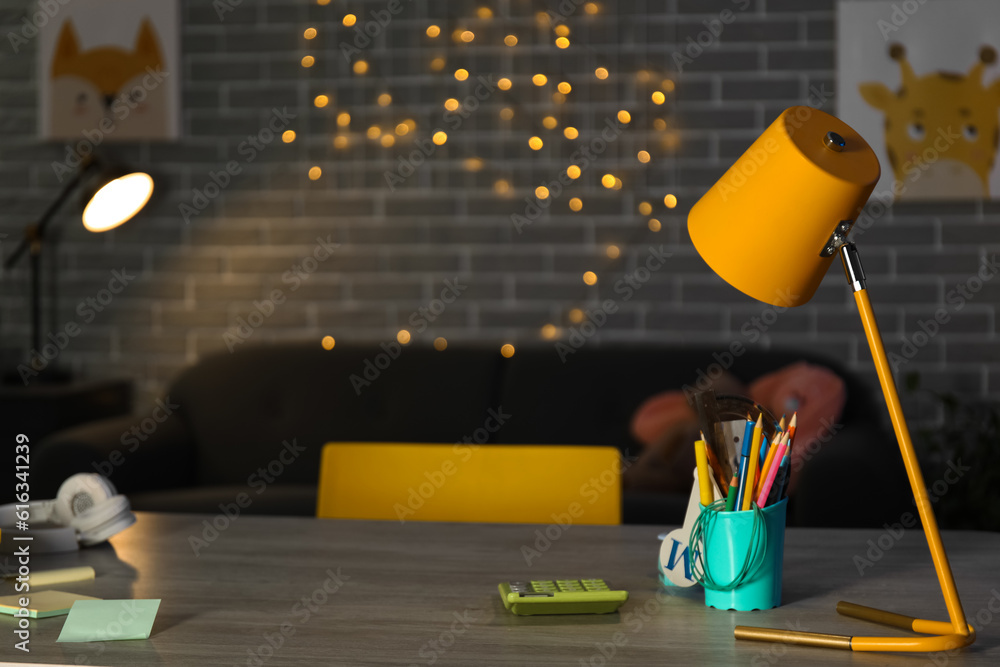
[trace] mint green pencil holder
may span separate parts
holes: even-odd
[[[787,503],[787,498],[759,511],[717,511],[710,507],[703,507],[700,527],[702,544],[700,582],[704,588],[706,605],[718,609],[744,611],[770,609],[780,605],[783,567],[783,554]]]

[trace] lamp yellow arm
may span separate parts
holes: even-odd
[[[892,372],[869,298],[867,290],[863,288],[854,292],[855,299],[873,358],[884,397],[886,401],[916,505],[924,530],[951,622],[952,632],[961,635],[968,635],[969,631],[946,552],[944,548],[919,465],[901,407]]]

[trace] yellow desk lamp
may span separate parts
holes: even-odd
[[[838,252],[858,308],[951,622],[924,620],[845,602],[836,605],[840,614],[929,635],[920,637],[861,637],[742,626],[735,627],[735,638],[862,651],[934,652],[969,646],[975,641],[975,630],[967,623],[913,447],[869,297],[857,248],[845,239],[879,179],[881,171],[876,156],[864,139],[843,121],[816,109],[798,105],[784,111],[705,195],[693,206],[688,218],[689,233],[696,250],[719,276],[750,297],[777,306],[798,306],[809,301]]]

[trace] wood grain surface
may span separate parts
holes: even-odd
[[[836,615],[835,602],[845,600],[908,614],[945,620],[945,611],[922,533],[914,528],[893,539],[880,530],[789,529],[786,535],[783,606],[767,612],[730,612],[706,608],[699,587],[665,592],[656,580],[657,538],[668,526],[547,527],[552,538],[539,539],[546,526],[382,522],[239,516],[194,554],[190,536],[200,537],[210,516],[139,513],[138,523],[102,546],[68,556],[31,559],[33,570],[83,564],[95,567],[96,580],[53,588],[109,599],[161,598],[159,611],[150,640],[65,644],[55,642],[66,617],[31,620],[31,653],[14,650],[15,618],[0,616],[0,661],[99,665],[731,665],[1000,665],[1000,533],[952,532],[944,536],[967,616],[979,633],[976,645],[956,655],[857,653],[735,641],[732,627],[743,624],[847,634],[905,634]],[[630,592],[630,600],[614,615],[517,617],[504,610],[496,586],[501,580],[598,577]],[[860,575],[854,556],[864,557],[879,540],[889,549]],[[524,545],[538,551],[529,564],[522,551]],[[1,595],[14,593],[10,580],[2,583]]]

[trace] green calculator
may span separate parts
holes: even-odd
[[[579,580],[537,580],[500,583],[498,587],[505,607],[515,615],[565,614],[602,614],[615,612],[628,598],[628,592],[623,590],[612,590],[603,579],[583,579]]]

